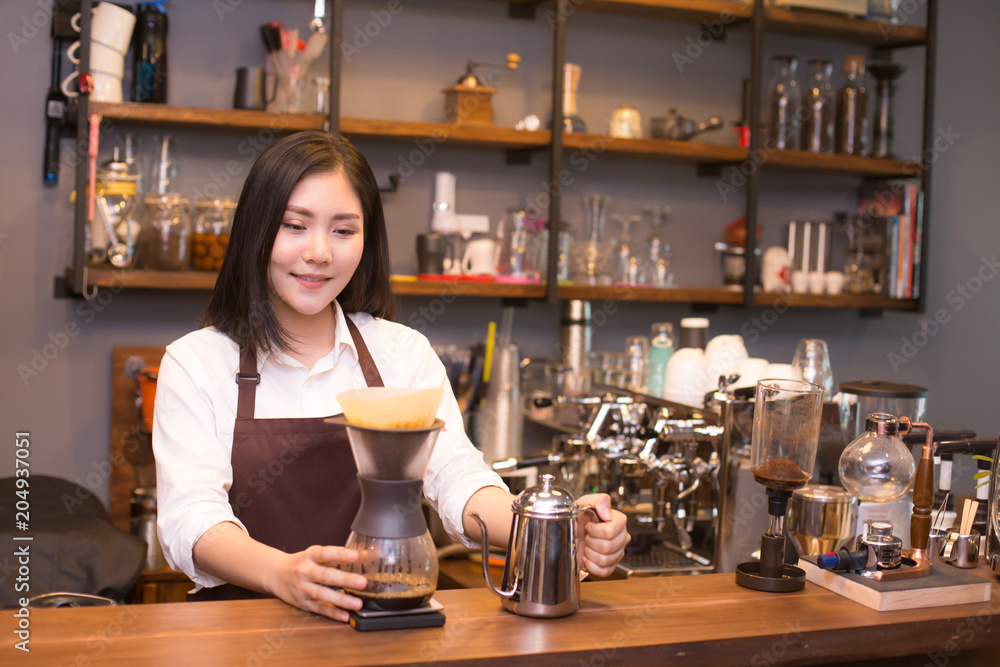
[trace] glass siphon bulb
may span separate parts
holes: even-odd
[[[877,502],[889,502],[899,499],[911,488],[916,472],[916,463],[910,451],[898,436],[898,421],[895,416],[885,413],[871,413],[866,420],[866,432],[851,442],[842,453],[838,465],[841,483],[852,494],[862,500]]]

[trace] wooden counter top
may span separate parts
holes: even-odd
[[[425,663],[508,665],[561,665],[664,664],[681,657],[684,665],[768,665],[790,662],[811,664],[899,655],[928,654],[954,655],[986,646],[1000,646],[1000,583],[984,570],[993,581],[991,602],[985,603],[879,613],[809,583],[803,591],[789,594],[760,593],[737,586],[733,574],[646,578],[582,583],[582,610],[567,618],[539,620],[519,617],[502,610],[499,599],[485,589],[439,591],[435,597],[445,606],[447,621],[444,627],[366,633],[295,609],[276,600],[187,603],[95,608],[38,609],[30,611],[30,656],[15,650],[17,621],[12,610],[3,610],[1,652],[3,664],[120,665],[379,665]]]

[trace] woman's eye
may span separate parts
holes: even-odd
[[[335,233],[342,236],[349,237],[354,235],[358,232],[352,229],[338,229]]]
[[[306,229],[303,226],[293,222],[289,222],[281,221],[281,227],[287,229],[298,231]]]

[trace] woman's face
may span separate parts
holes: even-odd
[[[276,314],[286,325],[297,319],[326,315],[330,305],[348,283],[360,261],[364,247],[363,216],[360,201],[343,173],[337,172],[308,175],[298,183],[290,197],[272,249],[268,271]]]

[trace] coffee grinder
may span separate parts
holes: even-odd
[[[368,583],[364,590],[343,589],[347,593],[363,599],[363,609],[350,612],[350,624],[358,630],[393,629],[442,626],[445,620],[441,605],[432,599],[438,580],[438,557],[423,511],[422,496],[423,478],[437,437],[445,422],[432,416],[441,398],[428,402],[430,419],[384,421],[387,413],[395,417],[406,412],[404,408],[408,396],[395,395],[399,390],[380,388],[353,390],[369,395],[392,394],[396,400],[364,400],[366,410],[379,413],[377,420],[358,420],[344,394],[337,396],[347,416],[331,417],[328,422],[345,426],[357,469],[361,495],[361,503],[345,547],[359,552],[360,557],[355,563],[340,565],[341,569],[367,577]],[[385,423],[409,426],[402,428],[382,428]],[[390,411],[388,402],[397,408]]]

